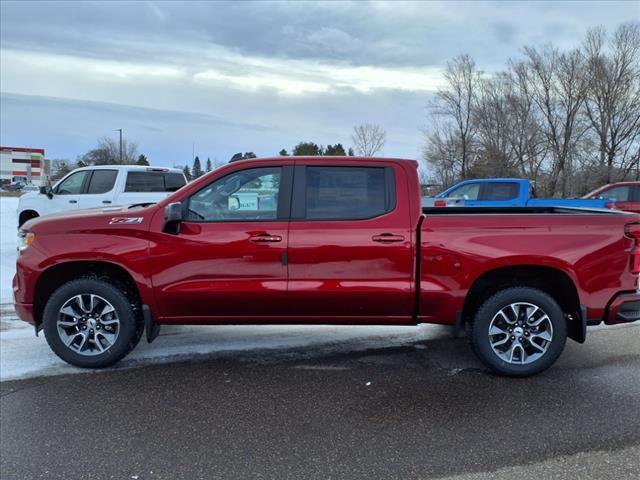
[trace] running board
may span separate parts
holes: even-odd
[[[142,308],[143,315],[147,341],[148,343],[152,343],[159,334],[160,330],[160,325],[156,324],[153,320],[152,314],[150,309],[148,305],[143,305]]]

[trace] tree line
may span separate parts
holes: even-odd
[[[138,154],[138,147],[136,143],[123,138],[122,143],[122,162],[120,158],[120,144],[110,137],[103,137],[98,140],[98,145],[72,162],[63,159],[53,160],[51,167],[51,179],[55,181],[61,178],[76,168],[93,165],[113,165],[117,164],[140,165],[149,165],[147,157],[143,154]],[[333,156],[351,156],[358,155],[368,157],[372,157],[381,152],[386,140],[386,133],[383,128],[378,125],[366,123],[353,127],[351,138],[354,146],[345,149],[341,143],[331,144],[324,146],[311,142],[301,142],[293,147],[291,155],[302,156],[328,155]],[[185,176],[189,181],[197,178],[213,170],[215,164],[208,157],[204,169],[199,156],[195,156],[191,165],[187,164],[181,167]],[[253,151],[235,153],[229,160],[229,162],[258,157]],[[278,155],[285,156],[290,156],[286,149],[281,149]]]
[[[549,195],[572,196],[582,194],[606,183],[640,178],[640,23],[627,23],[620,26],[610,35],[602,26],[589,30],[578,48],[565,51],[551,44],[543,47],[525,46],[520,57],[509,60],[502,71],[488,74],[479,70],[472,57],[461,55],[448,62],[444,76],[445,86],[437,91],[435,99],[429,106],[429,115],[432,127],[426,136],[423,156],[434,182],[444,188],[468,178],[512,176],[529,178],[537,182],[539,190]]]

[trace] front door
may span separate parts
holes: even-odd
[[[48,203],[46,202],[43,214],[53,213],[72,210],[79,208],[79,200],[86,188],[91,172],[87,170],[80,170],[69,175],[58,184],[53,191],[53,195]]]
[[[190,323],[257,323],[268,322],[286,315],[288,220],[292,167],[276,165],[238,170],[214,181],[183,201],[186,218],[177,235],[161,233],[151,247],[152,279],[160,316],[166,321]]]
[[[369,165],[349,166],[346,159],[335,163],[296,165],[292,206],[292,219],[289,232],[289,313],[308,322],[329,323],[409,323],[413,308],[412,286],[414,263],[405,171],[398,166],[382,167],[373,160]]]

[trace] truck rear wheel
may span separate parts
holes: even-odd
[[[43,313],[44,331],[45,337],[51,349],[63,360],[73,365],[84,368],[100,368],[109,366],[120,360],[136,346],[142,334],[143,324],[136,317],[132,302],[124,293],[111,283],[95,278],[82,278],[67,283],[56,290],[48,300]]]
[[[476,354],[484,364],[499,374],[514,377],[524,377],[534,375],[547,369],[557,360],[564,348],[567,336],[566,323],[562,309],[552,297],[537,289],[526,287],[515,287],[503,290],[493,295],[482,304],[477,313],[471,331],[471,345]]]

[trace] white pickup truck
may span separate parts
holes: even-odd
[[[100,207],[144,203],[157,203],[186,184],[186,178],[180,169],[126,165],[105,165],[79,168],[71,172],[56,183],[52,188],[42,187],[39,192],[31,192],[20,196],[18,208],[18,227],[22,226],[29,219],[57,212]]]

